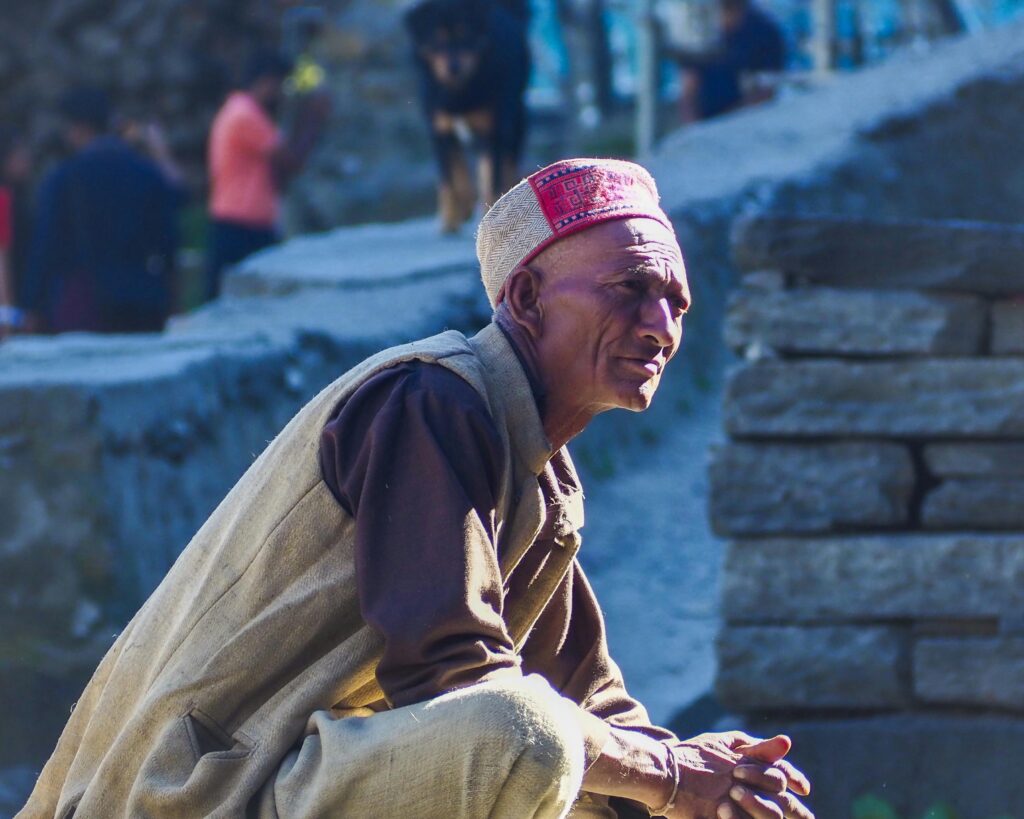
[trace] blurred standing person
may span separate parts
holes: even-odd
[[[96,88],[80,87],[65,93],[59,109],[65,121],[64,137],[72,153],[45,177],[40,190],[25,286],[24,306],[34,314],[41,329],[49,331],[160,332],[168,315],[174,262],[177,246],[177,214],[184,197],[180,174],[158,128],[149,125],[144,134],[151,157],[144,156],[108,130],[112,111],[106,93]]]
[[[285,84],[292,70],[290,62],[274,51],[258,51],[249,60],[241,87],[230,94],[214,118],[208,143],[210,232],[208,242],[207,299],[219,296],[223,270],[247,256],[280,240],[281,196],[289,180],[299,172],[318,141],[329,111],[326,94],[312,95],[296,117],[293,133],[287,139],[275,122],[283,100]]]
[[[686,122],[719,116],[754,100],[744,95],[744,76],[759,72],[778,72],[785,68],[786,51],[783,33],[778,23],[766,12],[749,0],[718,0],[720,35],[719,44],[710,51],[670,48],[669,55],[688,73],[684,82],[683,117]]]
[[[32,157],[28,142],[20,132],[10,129],[0,131],[0,339],[7,337],[11,332],[26,329],[24,313],[20,308],[21,281],[24,273],[24,261],[28,223],[28,189],[32,166]]]

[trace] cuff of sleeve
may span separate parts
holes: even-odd
[[[585,770],[589,769],[600,756],[611,735],[611,728],[605,721],[581,708],[578,708],[578,717],[580,726],[584,739],[584,752]]]

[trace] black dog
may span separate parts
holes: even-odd
[[[489,206],[516,181],[526,128],[525,92],[531,67],[527,40],[528,0],[418,0],[405,12],[405,23],[413,41],[415,61],[420,79],[420,93],[440,170],[439,202],[443,231],[452,232],[471,217],[477,200],[465,152],[465,143],[472,143],[478,157],[478,179],[485,208]]]

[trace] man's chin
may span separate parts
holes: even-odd
[[[654,377],[627,390],[623,390],[620,396],[619,408],[635,412],[641,412],[649,408],[659,385],[659,379]]]

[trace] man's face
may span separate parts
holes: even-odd
[[[562,399],[595,413],[616,407],[639,411],[648,407],[659,384],[664,367],[678,349],[681,341],[683,316],[691,301],[680,249],[672,232],[654,220],[640,218],[606,222],[560,241],[540,254],[532,265],[540,272],[539,300],[543,317],[537,350],[549,394],[559,392]]]

